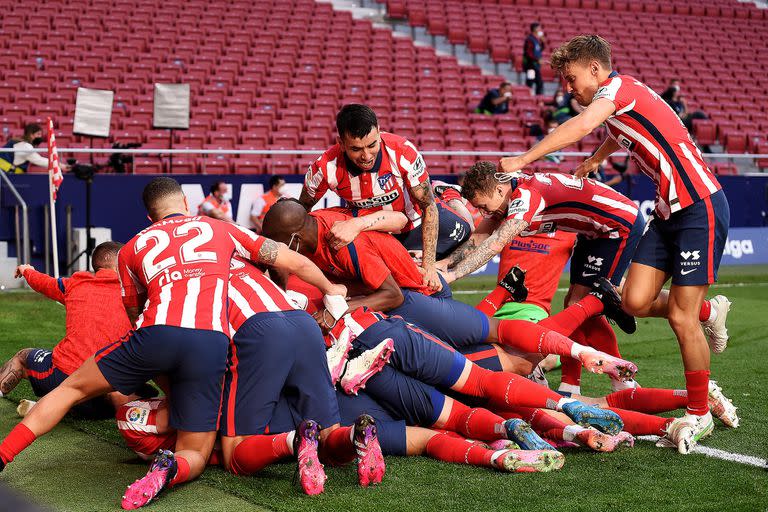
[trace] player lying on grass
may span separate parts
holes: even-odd
[[[391,317],[362,308],[358,308],[345,316],[337,322],[332,331],[340,344],[351,337],[353,346],[359,349],[368,350],[376,348],[383,340],[392,339],[394,349],[388,364],[400,372],[429,385],[453,391],[465,395],[487,399],[487,407],[493,409],[506,409],[517,406],[552,409],[562,411],[577,423],[593,426],[603,431],[614,434],[621,430],[621,422],[614,413],[595,407],[586,407],[577,401],[562,396],[519,375],[511,373],[491,371],[478,366],[439,339],[397,317]],[[363,382],[372,369],[352,364],[348,364],[344,374],[352,382]],[[345,392],[358,392],[358,387],[346,387]],[[355,373],[359,377],[349,377]]]
[[[59,386],[43,398],[0,444],[0,470],[38,437],[50,431],[75,404],[117,389],[124,394],[133,393],[149,379],[162,374],[170,376],[170,392],[175,396],[170,417],[171,425],[178,430],[175,454],[158,458],[151,466],[149,474],[128,490],[139,495],[130,503],[150,501],[161,484],[175,485],[196,477],[203,471],[214,444],[229,342],[225,300],[230,261],[235,252],[248,259],[300,275],[327,294],[346,295],[344,287],[330,283],[313,263],[284,246],[227,223],[208,218],[188,216],[188,204],[180,186],[174,179],[154,178],[144,189],[143,198],[152,225],[138,234],[119,252],[118,267],[126,310],[136,329],[87,360]]]
[[[122,303],[117,267],[118,252],[123,244],[109,241],[98,245],[94,250],[92,256],[93,273],[85,271],[75,272],[71,277],[57,279],[37,271],[30,265],[19,265],[15,272],[16,277],[25,279],[33,290],[64,305],[66,309],[65,337],[51,350],[36,348],[23,348],[0,368],[0,396],[8,395],[22,379],[28,379],[36,396],[42,397],[58,386],[86,360],[100,349],[129,332],[131,326]],[[112,416],[116,406],[140,397],[154,396],[157,391],[146,385],[137,395],[126,396],[118,392],[112,392],[76,405],[72,411],[86,418],[107,418]],[[19,406],[19,414],[23,416],[35,402],[22,400]]]
[[[598,150],[575,170],[576,177],[584,176],[596,169],[603,160],[619,149],[628,151],[639,167],[656,184],[656,203],[653,216],[635,252],[622,292],[622,301],[625,309],[636,316],[666,317],[678,340],[684,365],[689,402],[685,415],[671,429],[690,429],[693,433],[693,443],[684,442],[678,445],[680,453],[687,453],[696,442],[710,434],[714,426],[707,402],[707,392],[710,372],[710,349],[699,325],[702,305],[710,285],[715,282],[728,231],[729,221],[729,206],[721,186],[678,116],[654,91],[633,77],[619,74],[612,69],[610,43],[596,35],[581,35],[572,39],[553,52],[551,66],[562,76],[567,89],[585,110],[551,132],[527,152],[519,156],[501,159],[501,170],[508,173],[519,171],[545,155],[576,143],[603,123],[609,135]],[[663,286],[671,278],[670,297],[666,302],[658,298]],[[720,351],[724,344],[715,346]]]
[[[298,252],[307,256],[329,275],[347,282],[362,282],[367,288],[366,295],[349,299],[350,310],[364,305],[373,310],[400,316],[426,330],[455,347],[475,345],[486,341],[511,346],[528,353],[553,353],[578,357],[591,371],[611,373],[618,379],[630,379],[637,369],[631,363],[603,354],[596,356],[597,352],[590,347],[585,347],[535,324],[516,320],[499,321],[488,317],[470,306],[446,296],[448,287],[437,294],[427,295],[420,292],[419,271],[404,248],[389,234],[376,232],[362,233],[351,243],[339,249],[330,248],[325,235],[327,227],[341,213],[327,210],[308,214],[300,204],[291,200],[283,200],[275,204],[264,219],[264,234],[291,246],[295,243]],[[320,318],[331,318],[330,314],[322,310]]]

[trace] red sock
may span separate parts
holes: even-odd
[[[614,331],[604,316],[600,316],[591,318],[583,324],[582,329],[584,333],[584,339],[587,345],[613,356],[617,357],[621,357],[616,336]]]
[[[440,461],[478,466],[483,467],[493,467],[491,457],[494,452],[470,442],[465,439],[453,437],[445,434],[437,434],[430,439],[427,444],[425,450],[426,454],[431,457]]]
[[[491,371],[475,365],[471,365],[470,374],[462,387],[455,386],[451,389],[471,396],[487,398],[496,406],[503,409],[512,406],[534,407],[554,409],[561,396],[557,393],[545,387],[535,383],[521,376],[512,373]]]
[[[539,324],[521,320],[500,320],[498,330],[498,342],[503,345],[511,346],[528,353],[556,354],[570,356],[573,341],[562,335]]]
[[[582,369],[582,365],[580,361],[571,357],[561,357],[561,383],[579,387]],[[584,331],[580,326],[570,335],[572,340],[583,345],[588,345],[584,338]]]
[[[24,423],[19,423],[12,430],[4,440],[0,444],[0,458],[4,464],[8,464],[14,460],[17,455],[35,441],[36,436]]]
[[[223,455],[220,449],[214,449],[212,452],[207,465],[210,466],[217,466],[223,464]]]
[[[540,435],[547,438],[557,440],[563,440],[563,434],[564,430],[567,425],[566,423],[540,409],[534,408],[528,408],[518,407],[514,410],[519,412],[523,420],[530,424],[533,429]]]
[[[604,307],[601,301],[592,295],[587,295],[575,303],[558,313],[540,321],[539,324],[551,329],[565,336],[569,336],[585,322],[590,318],[602,313]]]
[[[441,428],[455,432],[469,438],[481,440],[493,440],[500,439],[505,437],[505,430],[503,426],[504,419],[497,415],[485,409],[477,408],[471,408],[459,402],[454,401],[449,418]]]
[[[688,393],[688,397],[687,414],[704,415],[709,412],[708,399],[708,387],[710,372],[709,370],[699,370],[697,371],[685,371],[686,388]]]
[[[607,408],[619,414],[624,423],[623,430],[633,435],[655,435],[664,436],[667,425],[672,422],[674,418],[666,418],[628,410],[610,407],[612,408]]]
[[[702,322],[708,320],[711,313],[711,305],[710,301],[705,299],[702,304],[699,315],[699,321]]]
[[[666,412],[686,407],[688,400],[687,392],[684,390],[677,390],[646,388],[634,388],[613,392],[605,397],[609,406],[650,414],[655,414],[661,412]]]
[[[320,445],[319,452],[319,456],[322,462],[334,465],[341,465],[346,464],[354,460],[356,455],[354,444],[351,438],[352,426],[338,428],[331,432]]]
[[[184,458],[176,455],[177,470],[176,474],[169,484],[170,487],[172,487],[185,482],[189,479],[190,469],[189,462]]]
[[[498,286],[484,298],[480,302],[475,308],[479,310],[491,318],[503,304],[508,301],[511,295],[507,290],[499,286]]]
[[[232,453],[231,470],[235,475],[248,475],[256,473],[265,467],[281,459],[292,455],[292,451],[287,443],[288,433],[283,433],[272,435],[258,435],[250,436],[239,444]]]

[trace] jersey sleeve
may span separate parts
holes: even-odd
[[[229,230],[230,236],[235,245],[235,252],[242,257],[254,263],[259,264],[259,252],[266,238],[257,235],[251,231],[236,224],[223,223]]]
[[[508,209],[507,219],[523,220],[529,224],[531,224],[534,216],[544,209],[545,203],[543,197],[535,190],[528,188],[518,187],[514,192],[510,198]]]
[[[355,241],[349,244],[343,249],[337,252],[345,259],[348,258],[351,269],[358,278],[369,288],[373,290],[377,290],[391,273],[391,272],[386,264],[374,248],[370,246],[370,242],[359,236]]]
[[[599,99],[609,99],[614,105],[616,111],[618,111],[629,105],[634,100],[631,96],[631,89],[623,77],[617,76],[613,78],[606,84],[598,89],[592,101],[595,101]]]
[[[30,269],[25,271],[23,276],[31,288],[37,292],[53,300],[64,303],[64,295],[68,278],[55,278],[43,273],[37,271],[33,269]]]
[[[304,179],[304,189],[312,199],[320,200],[329,188],[328,180],[326,174],[331,171],[329,163],[325,162],[323,155],[310,165]],[[335,162],[332,169],[335,173]]]
[[[408,188],[413,188],[429,180],[429,176],[426,169],[426,165],[422,156],[414,145],[409,141],[404,141],[402,154],[400,155],[398,165],[402,169],[405,180],[407,184]]]
[[[121,292],[123,303],[125,307],[140,307],[140,296],[146,292],[146,289],[138,278],[138,270],[131,268],[133,257],[131,253],[133,245],[133,240],[122,248],[118,255],[118,275],[121,286]]]

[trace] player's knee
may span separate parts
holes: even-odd
[[[622,308],[631,315],[636,316],[643,316],[648,310],[652,302],[652,297],[649,301],[649,298],[643,294],[634,292],[630,287],[625,286],[622,290]]]
[[[680,336],[680,334],[690,333],[700,329],[698,317],[678,308],[670,308],[668,316],[668,321],[671,327],[681,341],[687,337],[684,336]]]

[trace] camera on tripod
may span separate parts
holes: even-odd
[[[92,181],[94,175],[96,171],[96,167],[91,164],[86,164],[78,163],[76,159],[70,157],[67,161],[71,171],[75,176],[77,178],[84,181]]]
[[[126,173],[126,166],[132,164],[133,160],[133,156],[130,154],[116,153],[112,153],[108,162],[108,166],[112,168],[115,173]],[[133,149],[138,148],[142,145],[139,143],[123,143],[115,142],[112,147],[114,149]]]

